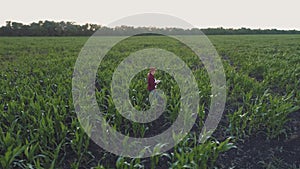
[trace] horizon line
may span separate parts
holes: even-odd
[[[39,23],[40,21],[44,22],[46,21],[58,23],[63,22],[67,23],[68,22],[69,22],[75,25],[79,25],[81,26],[87,24],[94,24],[103,27],[114,28],[122,26],[132,27],[135,28],[139,28],[143,27],[148,28],[163,28],[161,29],[168,28],[176,28],[186,30],[190,30],[195,28],[198,29],[229,29],[236,30],[241,29],[260,30],[269,30],[288,31],[300,31],[300,29],[294,28],[284,28],[272,27],[264,28],[260,27],[242,26],[236,26],[230,27],[232,26],[226,26],[222,25],[218,26],[195,26],[192,28],[186,28],[171,26],[156,26],[146,25],[142,26],[130,25],[119,25],[112,27],[108,26],[104,24],[93,23],[85,22],[86,23],[81,22],[69,21],[60,20],[60,21],[51,20],[45,19],[47,20],[42,20],[30,22],[24,22],[12,20],[9,20],[5,21],[2,25],[0,22],[0,28],[3,27],[5,27],[7,22],[9,22],[14,23],[12,22],[20,23],[24,25],[29,25],[33,23]]]

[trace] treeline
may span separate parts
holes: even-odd
[[[111,36],[128,35],[134,35],[143,33],[148,32],[153,32],[162,34],[167,35],[198,35],[203,33],[207,35],[231,35],[254,34],[300,34],[300,31],[294,30],[261,29],[251,29],[245,28],[235,29],[213,28],[201,29],[195,28],[191,29],[171,28],[140,27],[125,26],[121,26],[113,28],[103,26],[95,24],[91,24],[79,25],[72,22],[68,22],[60,21],[62,22],[46,21],[41,21],[32,23],[28,25],[16,22],[7,21],[5,26],[0,27],[0,36],[90,36],[97,31],[97,35]]]

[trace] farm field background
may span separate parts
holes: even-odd
[[[163,154],[143,159],[134,159],[119,157],[105,151],[90,140],[81,127],[75,113],[72,98],[72,79],[73,69],[80,50],[88,39],[87,37],[0,37],[0,44],[0,155],[0,168],[154,168],[227,168],[231,167],[242,168],[300,168],[300,117],[299,113],[300,97],[300,35],[217,35],[208,37],[216,49],[222,59],[226,75],[227,87],[227,97],[225,110],[218,128],[205,144],[196,144],[197,134],[201,128],[210,102],[210,90],[209,81],[206,71],[199,61],[191,54],[180,48],[180,44],[166,38],[157,36],[139,37],[133,37],[127,40],[126,45],[116,46],[105,58],[97,74],[96,87],[97,100],[100,108],[108,121],[118,130],[136,137],[150,136],[156,134],[156,130],[164,130],[172,124],[180,107],[176,102],[180,98],[178,86],[172,77],[166,73],[158,71],[156,76],[169,83],[162,83],[160,87],[169,96],[167,100],[167,110],[159,120],[152,123],[140,125],[123,119],[116,110],[111,100],[109,87],[113,71],[129,51],[147,47],[154,47],[159,40],[161,48],[166,48],[180,56],[192,70],[197,80],[200,92],[200,108],[196,124],[186,138],[171,150]],[[138,109],[148,109],[145,78],[147,70],[139,73],[133,80],[130,86],[130,93],[132,104]]]

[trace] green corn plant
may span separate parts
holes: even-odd
[[[13,166],[13,162],[18,163],[17,158],[20,154],[21,155],[26,147],[26,145],[21,146],[21,145],[14,147],[12,146],[8,147],[6,151],[3,155],[0,155],[0,163],[2,168],[12,168]]]

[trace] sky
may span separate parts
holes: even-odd
[[[266,29],[300,30],[300,1],[298,0],[235,0],[150,0],[83,0],[53,0],[49,1],[41,0],[13,0],[7,1],[1,0],[0,13],[0,26],[6,25],[6,21],[13,21],[27,24],[41,20],[60,21],[71,21],[78,24],[93,23],[106,26],[115,21],[124,17],[137,14],[150,13],[158,13],[165,14],[180,18],[198,28],[218,27],[231,28],[239,28],[243,27],[255,29],[259,28]]]

